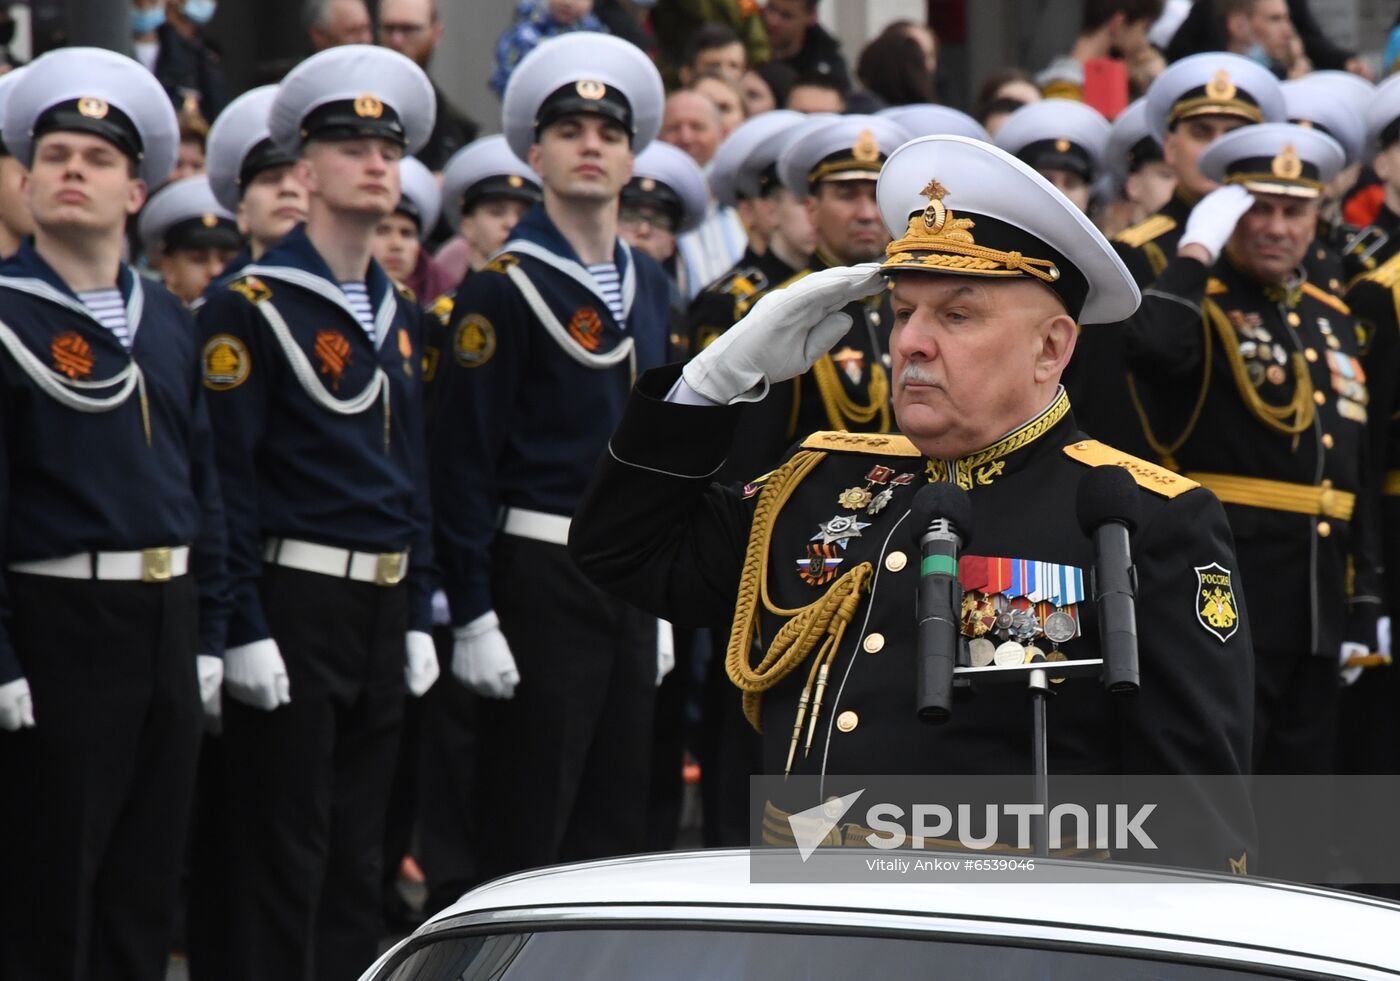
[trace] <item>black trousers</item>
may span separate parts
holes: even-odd
[[[655,619],[599,591],[578,571],[562,546],[500,534],[493,549],[494,605],[522,678],[513,699],[480,701],[479,859],[483,878],[564,861],[589,859],[636,852],[644,847],[655,683]]]
[[[229,864],[227,860],[229,840],[226,756],[222,736],[205,734],[201,745],[196,783],[194,813],[190,832],[189,871],[185,916],[185,934],[188,969],[192,981],[224,981],[229,975]],[[231,700],[224,695],[225,706]]]
[[[1257,650],[1255,661],[1255,708],[1253,754],[1254,772],[1260,774],[1324,774],[1334,772],[1340,697],[1335,659],[1304,653]]]
[[[704,843],[707,847],[741,847],[751,845],[750,776],[763,774],[762,739],[743,716],[741,691],[728,679],[725,667],[728,631],[710,631],[711,657],[706,666],[701,751],[702,794]]]
[[[8,579],[13,611],[8,628],[33,695],[36,728],[0,734],[0,840],[6,843],[0,882],[0,977],[8,981],[57,981],[64,979],[157,979],[164,976],[172,937],[193,791],[201,714],[195,669],[198,639],[196,586],[191,576],[160,584],[64,580],[13,574]]]
[[[403,714],[407,586],[388,588],[269,565],[260,584],[264,612],[287,666],[292,702],[269,712],[224,699],[230,874],[230,977],[256,981],[324,979],[334,981],[357,977],[376,957],[381,924],[380,883],[386,809]]]

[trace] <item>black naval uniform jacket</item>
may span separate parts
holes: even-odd
[[[331,271],[300,226],[260,259],[207,298],[197,314],[204,345],[204,378],[216,439],[218,467],[227,505],[234,611],[229,630],[229,645],[242,645],[270,637],[258,592],[267,538],[290,538],[359,551],[380,553],[408,551],[409,629],[430,631],[433,569],[422,407],[422,313],[412,298],[399,292],[377,263],[372,261],[365,280],[381,338],[377,348],[355,315]],[[285,323],[297,359],[290,356],[259,304],[270,303]],[[345,414],[327,406],[332,399],[347,403],[360,397],[365,407]]]
[[[0,566],[95,551],[131,551],[157,547],[191,545],[190,573],[196,577],[200,597],[198,653],[222,656],[228,608],[224,517],[205,396],[200,384],[198,339],[188,311],[174,295],[122,265],[118,278],[134,340],[130,353],[86,309],[27,239],[17,254],[0,265],[0,319],[11,336],[0,348]],[[4,625],[7,618],[5,574],[0,570],[0,684],[17,679],[22,673]],[[71,391],[91,399],[115,398],[135,368],[143,382],[109,407],[95,412],[61,403],[49,389]]]
[[[664,272],[653,260],[619,240],[613,255],[620,274],[626,317],[617,324],[596,283],[539,205],[521,218],[504,250],[484,268],[468,276],[457,291],[451,321],[434,369],[431,471],[440,564],[454,624],[465,624],[493,608],[490,553],[503,509],[512,507],[565,516],[572,514],[597,458],[603,453],[637,373],[665,362],[670,287]],[[521,276],[534,288],[553,325],[547,325],[520,287]]]
[[[839,574],[867,561],[873,570],[831,664],[816,740],[809,755],[797,750],[793,774],[1030,774],[1029,698],[1021,687],[989,688],[955,706],[952,721],[934,728],[915,715],[915,597],[919,574],[917,537],[905,518],[918,487],[932,479],[954,479],[970,493],[974,518],[969,553],[1092,567],[1094,549],[1074,520],[1076,491],[1089,463],[1118,462],[1141,484],[1142,517],[1132,545],[1137,571],[1141,690],[1131,698],[1110,699],[1096,682],[1072,680],[1062,685],[1050,708],[1049,767],[1051,774],[1242,774],[1249,764],[1253,706],[1251,644],[1244,611],[1229,611],[1226,629],[1212,629],[1202,617],[1201,569],[1211,569],[1227,585],[1237,568],[1224,511],[1213,495],[1176,475],[1085,438],[1062,391],[1043,413],[980,454],[952,462],[928,461],[902,436],[827,432],[808,437],[801,446],[822,456],[795,489],[776,487],[781,469],[761,486],[726,486],[710,481],[735,440],[736,407],[690,406],[663,401],[678,375],[673,366],[644,376],[574,519],[569,546],[578,564],[599,586],[675,624],[727,628],[755,593],[740,587],[747,548],[766,555],[766,585],[774,608],[790,611],[821,599],[826,590],[802,576],[818,526],[839,515],[852,515],[838,499],[846,489],[865,485],[874,465],[914,478],[901,485],[891,476],[889,504],[875,514],[854,513],[866,526],[840,550]],[[783,774],[808,661],[761,697],[765,772]],[[1237,821],[1196,800],[1196,834],[1209,854],[1204,863],[1221,870],[1248,845],[1253,824],[1235,810]],[[1081,636],[1062,645],[1068,658],[1100,656],[1092,599],[1080,606]],[[771,542],[754,518],[767,493],[792,492],[771,520]],[[760,604],[757,634],[764,650],[787,620]]]
[[[1289,290],[1267,290],[1223,258],[1210,268],[1192,258],[1177,258],[1144,294],[1142,307],[1124,327],[1130,365],[1156,432],[1180,445],[1172,455],[1175,468],[1219,491],[1233,530],[1256,646],[1261,652],[1306,653],[1336,658],[1342,640],[1353,640],[1374,646],[1379,604],[1379,571],[1372,512],[1366,501],[1366,390],[1353,321],[1345,302],[1304,280]],[[1359,495],[1350,521],[1333,514],[1310,514],[1236,502],[1210,478],[1196,474],[1252,478]],[[1312,422],[1296,434],[1281,432],[1270,422],[1301,423],[1304,410],[1312,412]]]

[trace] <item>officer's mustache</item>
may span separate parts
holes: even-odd
[[[918,363],[910,360],[902,367],[897,380],[899,385],[903,386],[910,382],[937,386],[941,386],[941,379]]]

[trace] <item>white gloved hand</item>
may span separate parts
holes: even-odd
[[[1391,617],[1382,615],[1378,620],[1377,627],[1377,652],[1389,659],[1392,654]]]
[[[290,685],[285,663],[275,641],[270,638],[227,649],[224,659],[225,686],[232,697],[250,706],[268,711],[290,702]]]
[[[673,626],[667,621],[658,619],[657,624],[657,674],[656,683],[658,687],[675,666],[675,647]]]
[[[800,375],[831,349],[852,326],[851,316],[840,311],[845,305],[884,290],[887,282],[876,262],[847,267],[835,267],[807,275],[791,285],[765,294],[739,322],[716,339],[685,366],[682,377],[691,390],[717,404],[761,400],[771,385]]]
[[[1253,206],[1255,198],[1241,185],[1226,185],[1216,189],[1199,201],[1188,216],[1183,233],[1178,244],[1178,255],[1183,247],[1193,244],[1200,246],[1208,252],[1212,264],[1218,259],[1221,251],[1232,234],[1240,218]]]
[[[406,649],[405,680],[409,692],[416,697],[422,695],[431,688],[439,676],[440,670],[434,641],[431,635],[422,631],[407,631],[406,636]]]
[[[454,629],[453,674],[466,686],[481,696],[496,699],[512,699],[520,679],[516,664],[506,639],[500,629],[498,617],[494,611],[488,611],[466,625]]]
[[[1339,671],[1341,679],[1344,685],[1349,686],[1356,682],[1365,668],[1365,665],[1348,666],[1348,662],[1353,656],[1366,657],[1370,652],[1365,644],[1347,641],[1342,643],[1339,653]]]
[[[203,707],[206,729],[217,735],[221,730],[221,717],[222,711],[221,692],[224,676],[224,664],[222,658],[202,654],[197,656],[196,665],[200,699]]]
[[[27,679],[20,678],[0,686],[0,730],[9,731],[16,731],[23,727],[35,727],[35,721],[31,692]]]

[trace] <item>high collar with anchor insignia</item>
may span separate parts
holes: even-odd
[[[1023,468],[1034,455],[1037,442],[1069,418],[1070,402],[1064,388],[1060,386],[1055,397],[1041,413],[984,449],[951,461],[932,459],[925,465],[929,482],[954,480],[964,491],[990,485],[1000,478]]]

